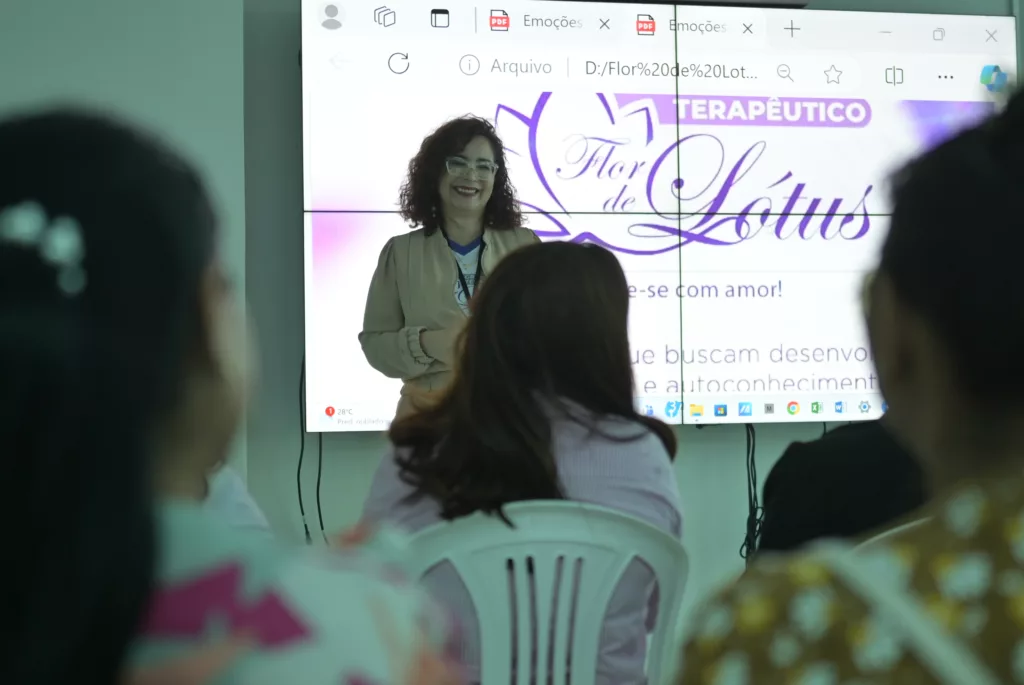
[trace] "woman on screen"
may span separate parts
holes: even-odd
[[[505,257],[475,298],[454,380],[435,406],[396,421],[389,430],[394,452],[380,465],[364,508],[364,522],[390,521],[413,531],[480,511],[500,515],[502,504],[535,499],[568,499],[610,507],[638,517],[678,538],[682,527],[681,503],[672,465],[677,443],[670,428],[656,419],[638,414],[634,408],[634,387],[627,332],[629,293],[622,267],[612,253],[600,247],[556,242],[527,247]],[[605,619],[597,681],[606,685],[643,682],[646,629],[654,626],[653,576],[644,565],[633,562],[616,591]],[[479,664],[478,623],[468,596],[451,568],[441,567],[427,575],[426,582],[458,614],[464,627],[463,660],[472,679]]]
[[[895,176],[891,223],[866,300],[866,320],[877,371],[888,405],[886,424],[922,464],[934,496],[921,512],[926,521],[855,552],[841,545],[788,559],[763,558],[735,585],[713,599],[697,619],[682,661],[681,685],[717,684],[716,674],[728,673],[729,682],[775,685],[797,682],[899,684],[934,682],[969,685],[1024,682],[1024,404],[1024,286],[1020,278],[1020,255],[1024,250],[1024,219],[1019,200],[1024,190],[1024,95],[1016,95],[1004,112],[924,154]]]
[[[171,150],[124,125],[87,113],[53,111],[0,121],[0,440],[5,447],[8,496],[4,498],[8,548],[15,556],[3,606],[10,633],[0,671],[2,683],[121,683],[126,672],[156,666],[157,672],[140,671],[128,683],[158,683],[163,662],[214,643],[214,662],[228,655],[232,682],[325,685],[359,681],[406,685],[425,662],[444,665],[437,635],[423,633],[420,625],[445,626],[445,619],[415,590],[392,583],[370,547],[351,550],[343,559],[303,557],[262,536],[244,535],[203,506],[208,472],[226,457],[241,418],[249,376],[244,321],[216,246],[221,234],[210,201],[197,172]],[[210,654],[197,653],[204,669]]]
[[[369,364],[388,377],[404,380],[398,415],[404,415],[414,407],[414,398],[425,398],[444,388],[450,379],[457,337],[466,323],[470,301],[483,278],[512,250],[539,241],[534,233],[523,227],[519,206],[507,170],[504,147],[491,124],[475,116],[451,120],[427,137],[410,163],[408,177],[400,192],[401,214],[416,230],[389,240],[383,248],[368,293],[360,342]]]

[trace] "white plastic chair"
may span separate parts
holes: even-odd
[[[882,532],[868,539],[856,546],[856,551],[863,551],[870,550],[886,542],[896,536],[924,525],[930,521],[930,518],[923,518],[900,525]]]
[[[688,569],[687,555],[678,540],[642,520],[604,507],[565,501],[531,501],[506,506],[505,513],[516,527],[511,529],[499,518],[480,514],[433,526],[418,533],[410,542],[411,571],[417,579],[445,560],[453,565],[463,581],[475,607],[480,628],[481,681],[483,685],[518,684],[594,685],[603,618],[617,585],[629,564],[638,557],[652,569],[660,587],[656,629],[648,641],[647,683],[658,685],[673,672],[679,647],[675,640]],[[514,586],[514,603],[506,588],[510,572]],[[513,637],[519,654],[513,659]],[[534,658],[537,672],[530,673]],[[518,665],[513,676],[513,660]]]

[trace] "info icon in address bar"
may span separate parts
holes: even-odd
[[[637,35],[646,36],[651,36],[655,35],[656,25],[655,19],[651,15],[645,14],[637,14],[636,27]]]

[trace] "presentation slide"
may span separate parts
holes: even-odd
[[[423,139],[447,120],[470,113],[491,120],[507,149],[509,175],[522,203],[526,227],[545,239],[600,244],[618,255],[631,285],[630,332],[638,409],[674,424],[870,420],[885,412],[862,321],[862,283],[876,262],[890,212],[889,177],[912,156],[989,114],[1016,75],[1016,37],[1012,18],[509,0],[486,6],[457,0],[430,5],[419,0],[304,2],[302,26],[304,165],[306,404],[309,431],[385,430],[394,416],[402,381],[387,378],[368,364],[358,341],[369,283],[385,242],[412,229],[398,214],[399,189]]]

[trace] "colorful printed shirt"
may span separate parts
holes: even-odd
[[[243,656],[215,685],[411,685],[424,660],[441,659],[451,625],[443,614],[402,576],[398,551],[380,544],[345,552],[290,549],[260,534],[249,534],[225,523],[198,503],[169,502],[160,511],[161,561],[158,590],[134,654],[135,665],[156,663],[187,653],[193,648],[243,631],[256,641],[256,648]]]
[[[792,559],[766,559],[703,608],[685,648],[678,684],[695,685],[910,685],[938,682],[927,665],[919,660],[903,632],[879,608],[870,606],[835,577],[829,566],[810,553]],[[944,634],[960,641],[1002,683],[1024,683],[1024,483],[1017,479],[1000,482],[974,482],[962,485],[952,496],[926,508],[927,522],[858,552],[858,563],[877,580],[910,595],[943,629]]]

